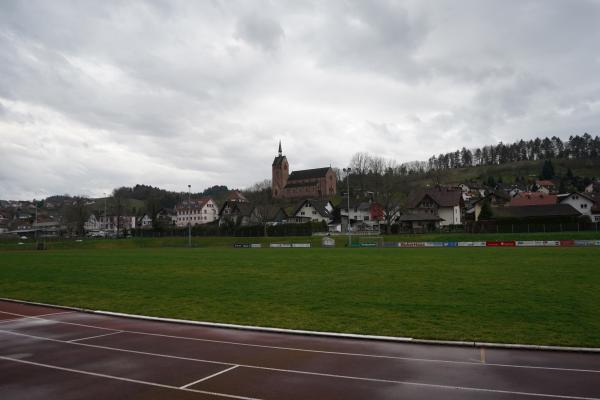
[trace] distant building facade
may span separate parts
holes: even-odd
[[[176,227],[184,227],[189,225],[187,224],[196,225],[211,223],[218,220],[218,206],[211,197],[203,197],[198,199],[193,199],[189,202],[185,200],[175,206],[175,211],[177,216],[176,223]]]
[[[331,167],[327,167],[289,172],[289,164],[286,157],[282,153],[281,143],[279,143],[278,156],[276,156],[272,164],[272,194],[274,198],[282,199],[293,198],[326,198],[336,194],[336,177],[335,173]]]

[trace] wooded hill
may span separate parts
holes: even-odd
[[[350,176],[350,185],[353,190],[378,192],[392,190],[408,193],[413,189],[437,184],[454,185],[461,183],[483,185],[500,183],[509,184],[533,182],[542,175],[542,169],[545,160],[550,160],[554,170],[553,176],[545,176],[546,179],[566,179],[566,190],[581,190],[594,179],[600,177],[600,138],[591,136],[587,133],[581,136],[571,136],[566,142],[557,137],[547,138],[537,138],[533,140],[487,146],[473,149],[463,149],[430,157],[428,161],[420,161],[398,164],[394,161],[363,153],[358,153],[353,156],[350,165],[352,172]],[[346,192],[345,176],[338,170],[338,191]]]

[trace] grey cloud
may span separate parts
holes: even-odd
[[[220,184],[243,187],[270,176],[270,162],[280,138],[294,169],[326,165],[343,166],[357,150],[375,153],[403,162],[458,148],[547,134],[566,135],[587,131],[593,134],[600,122],[600,83],[597,79],[600,7],[596,1],[523,0],[408,1],[249,2],[241,1],[186,2],[182,1],[6,1],[0,3],[0,138],[0,197],[62,192],[97,194],[123,184],[147,183],[177,190],[189,182],[198,187]],[[23,137],[41,144],[29,153]]]
[[[402,2],[386,1],[370,3],[358,1],[334,3],[330,7],[325,6],[319,29],[310,36],[316,49],[320,66],[334,68],[350,68],[371,73],[382,73],[404,81],[409,81],[427,76],[430,72],[415,59],[417,51],[426,38],[430,29],[426,18],[414,9],[410,11]]]
[[[278,49],[285,36],[284,31],[277,21],[258,15],[250,15],[238,19],[234,35],[235,38],[242,40],[253,46],[260,48],[266,51],[274,51]]]

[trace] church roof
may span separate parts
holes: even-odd
[[[324,168],[308,169],[306,170],[294,171],[288,176],[288,181],[308,179],[315,179],[325,177],[327,173],[331,168],[329,166]]]
[[[286,158],[285,156],[281,155],[275,157],[273,162],[272,165],[273,166],[280,166]]]
[[[319,184],[318,183],[317,181],[313,181],[311,182],[288,182],[285,187],[286,188],[292,188],[309,187],[313,187]]]

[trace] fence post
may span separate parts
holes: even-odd
[[[514,224],[511,224],[511,233],[514,233]]]
[[[546,230],[546,226],[544,222],[543,227],[543,231],[545,234]]]

